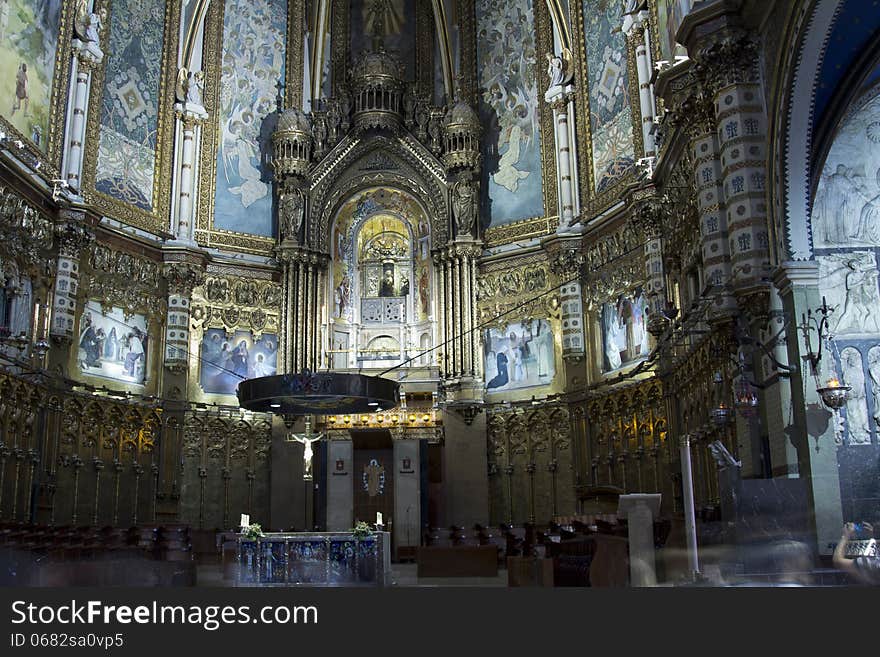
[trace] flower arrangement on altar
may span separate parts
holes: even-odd
[[[351,532],[354,537],[359,539],[368,537],[372,535],[373,531],[369,525],[363,521],[358,521],[353,528]]]

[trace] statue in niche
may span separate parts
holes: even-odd
[[[380,288],[380,296],[385,297],[394,296],[394,273],[393,268],[388,268],[384,272]]]
[[[841,351],[841,361],[844,383],[852,388],[846,403],[846,416],[850,444],[868,444],[870,440],[866,399],[866,384],[864,375],[861,355],[858,350],[851,346]]]
[[[467,181],[460,181],[456,183],[453,192],[453,212],[458,235],[470,235],[477,215],[477,194],[475,186]]]
[[[282,232],[281,236],[283,241],[289,240],[294,241],[298,240],[304,217],[304,196],[302,191],[294,187],[290,187],[282,193],[280,201],[280,220]]]
[[[880,431],[880,344],[871,348],[868,354],[868,367],[871,384],[874,405],[873,418],[875,423],[875,427]]]
[[[200,107],[203,105],[204,75],[204,71],[198,71],[194,73],[190,72],[187,79],[186,96],[186,103]]]
[[[400,281],[400,287],[398,296],[407,296],[409,293],[409,280],[406,274],[401,274]]]
[[[550,88],[563,85],[565,81],[565,63],[561,56],[551,53],[547,53],[546,56],[548,63],[547,73],[550,80],[549,84]]]

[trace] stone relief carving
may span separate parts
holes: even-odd
[[[848,433],[850,444],[870,444],[870,438],[866,393],[866,385],[861,354],[855,347],[847,347],[841,351],[840,356],[844,383],[852,387],[845,407]]]
[[[872,334],[880,333],[880,290],[878,290],[878,273],[876,259],[872,252],[851,252],[826,255],[818,258],[820,265],[819,288],[829,303],[836,311],[832,319],[832,331],[835,335]]]
[[[112,250],[107,246],[96,244],[91,249],[90,260],[91,272],[87,278],[87,288],[89,296],[101,302],[102,306],[120,307],[127,317],[144,310],[149,315],[158,316],[164,312],[165,301],[157,296],[156,292],[160,287],[162,275],[161,264],[126,252]]]
[[[875,429],[880,430],[880,345],[876,345],[869,350],[868,355],[868,369],[871,382],[871,389],[873,400],[873,417]]]

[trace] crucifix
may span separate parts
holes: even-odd
[[[312,481],[313,475],[312,465],[313,455],[312,443],[319,441],[323,437],[323,433],[311,433],[311,417],[307,417],[305,421],[305,431],[302,433],[297,433],[291,432],[287,434],[287,442],[298,442],[303,444],[304,448],[303,458],[304,460],[304,479]]]

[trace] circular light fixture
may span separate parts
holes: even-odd
[[[284,374],[244,380],[238,385],[238,398],[241,406],[251,411],[298,415],[315,414],[359,414],[376,410],[387,410],[397,406],[399,397],[399,383],[390,379],[353,373],[331,372],[315,373],[305,370],[298,374]]]

